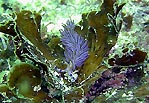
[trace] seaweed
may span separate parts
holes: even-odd
[[[1,18],[0,27],[0,65],[1,69],[0,78],[1,76],[0,85],[0,102],[9,101],[15,103],[21,102],[44,103],[52,102],[57,103],[61,102],[66,103],[74,102],[78,103],[103,102],[123,102],[129,100],[131,102],[144,100],[148,101],[148,48],[148,21],[144,21],[148,12],[146,9],[142,9],[147,4],[139,4],[141,9],[136,8],[138,10],[130,10],[133,12],[128,14],[125,12],[130,5],[136,6],[140,1],[135,1],[128,3],[118,3],[121,1],[111,0],[97,0],[94,6],[101,3],[100,8],[81,13],[82,17],[80,21],[76,22],[71,18],[67,20],[67,22],[62,24],[62,28],[60,28],[56,35],[52,33],[53,28],[52,25],[55,21],[47,21],[47,15],[52,19],[56,14],[53,9],[59,10],[59,6],[62,6],[64,11],[69,4],[67,0],[56,1],[57,6],[47,11],[44,6],[41,11],[36,12],[31,10],[20,10],[17,5],[10,7],[10,4],[7,5],[3,4],[2,8],[5,12],[11,10],[10,14]],[[48,33],[47,29],[51,29],[51,33]],[[88,4],[94,1],[88,0]],[[49,4],[55,0],[51,1],[48,1]],[[75,7],[75,5],[70,5],[71,7]],[[46,22],[47,26],[42,22]],[[139,17],[141,20],[137,21]],[[139,13],[143,13],[140,16]],[[133,96],[134,100],[131,100]]]

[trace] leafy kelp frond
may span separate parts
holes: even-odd
[[[67,63],[70,63],[71,62],[73,66],[72,65],[72,69],[73,71],[76,67],[80,67],[84,62],[87,59],[88,55],[88,45],[87,40],[86,40],[77,33],[74,29],[75,29],[75,25],[73,21],[69,20],[68,20],[66,24],[67,25],[63,25],[64,29],[65,30],[60,30],[60,31],[62,35],[62,39],[61,37],[62,44],[63,44],[65,49],[64,53],[66,60]]]

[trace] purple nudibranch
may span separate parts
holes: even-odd
[[[76,70],[76,67],[78,67],[82,66],[85,61],[88,57],[88,41],[86,40],[78,34],[75,30],[75,26],[74,21],[68,20],[66,23],[66,25],[63,25],[63,31],[61,28],[60,32],[62,37],[61,36],[61,40],[65,50],[64,53],[65,58],[66,60],[65,59],[67,66],[68,67],[64,70],[58,69],[56,66],[56,70],[60,72],[66,72],[71,78],[71,82],[75,82],[76,78],[77,80],[78,75],[75,73],[79,72]]]
[[[71,62],[73,66],[72,69],[72,71],[75,70],[76,67],[80,67],[88,57],[88,44],[87,40],[86,40],[78,34],[75,30],[75,26],[74,21],[70,20],[69,19],[66,23],[66,25],[63,25],[64,30],[60,30],[60,32],[62,36],[61,40],[65,50],[64,53],[65,59],[66,57],[66,62],[69,63]]]

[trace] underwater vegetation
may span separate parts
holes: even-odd
[[[147,0],[135,0],[125,1],[117,0],[92,0],[75,2],[67,0],[60,0],[58,1],[53,0],[49,1],[45,1],[45,6],[37,8],[40,3],[40,1],[32,3],[34,6],[27,4],[21,7],[18,2],[12,1],[11,2],[5,1],[1,1],[0,31],[0,102],[5,103],[81,103],[148,103],[149,101],[149,32],[149,5]],[[59,29],[58,25],[52,28],[52,25],[58,23],[56,15],[57,14],[59,19],[63,17],[66,18]],[[76,22],[75,18],[70,18],[68,15],[70,12],[76,16],[77,22]],[[48,29],[53,30],[53,32],[48,32]],[[77,19],[78,15],[80,15],[81,19]],[[59,13],[54,12],[54,8]],[[54,30],[58,26],[58,31]],[[50,18],[50,20],[47,24],[48,18]],[[89,9],[86,7],[92,7]]]

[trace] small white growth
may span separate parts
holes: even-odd
[[[38,85],[34,87],[34,91],[37,91],[37,93],[40,89],[41,91],[41,89],[40,85]]]

